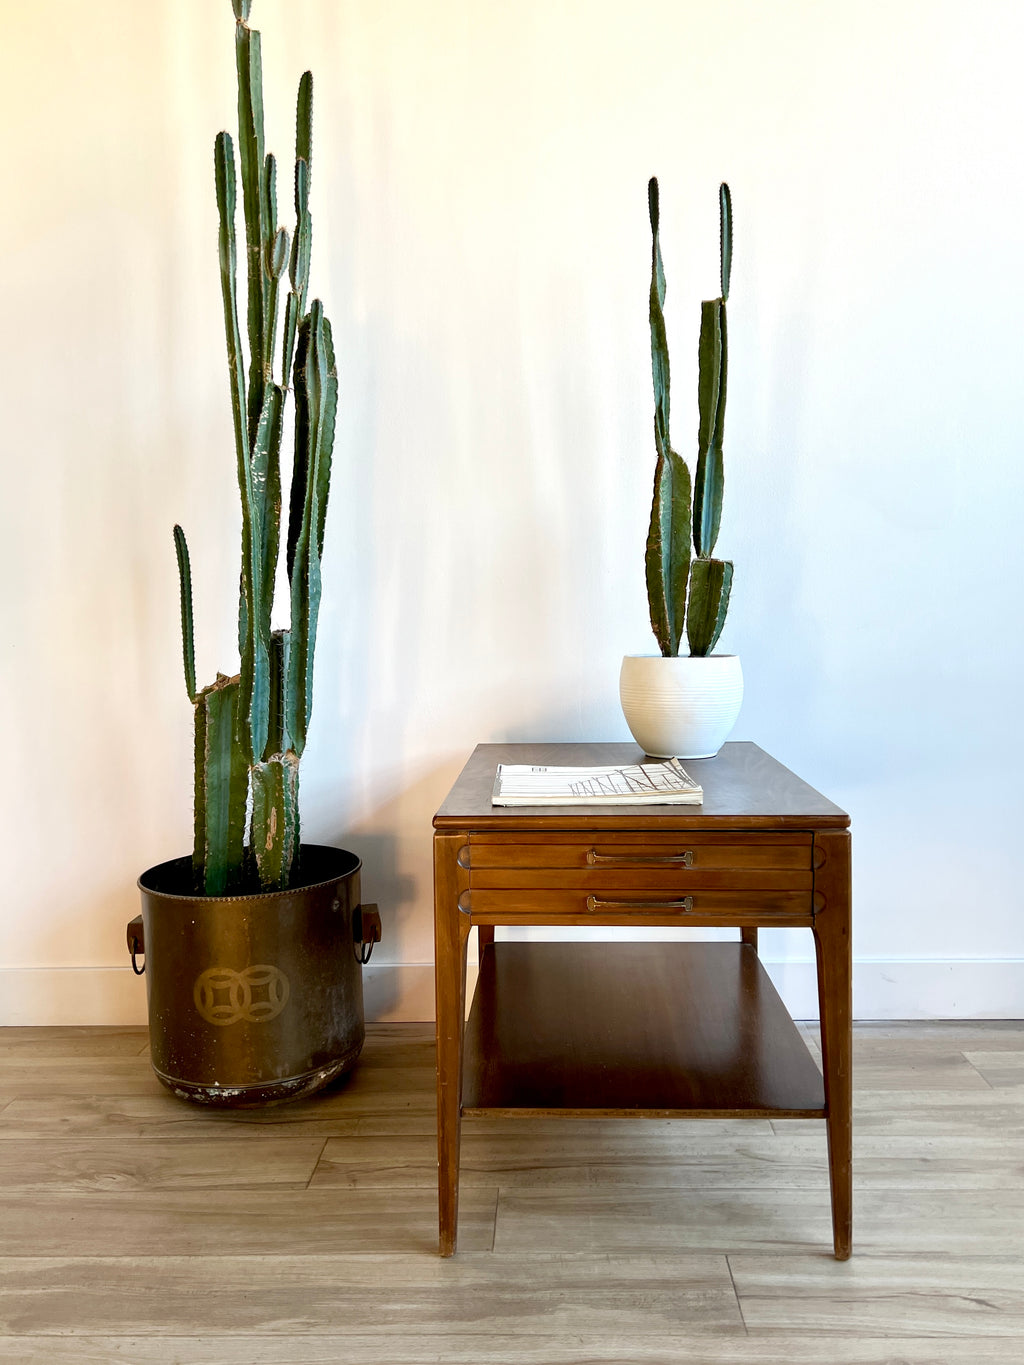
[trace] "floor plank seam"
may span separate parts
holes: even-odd
[[[744,1332],[748,1337],[751,1335],[748,1327],[740,1298],[736,1284],[730,1257],[727,1253],[724,1258],[729,1274],[733,1292],[735,1297],[737,1309]]]
[[[316,1177],[324,1158],[327,1146],[331,1139],[326,1136],[323,1141],[318,1155],[313,1165],[308,1179],[304,1187],[308,1190],[312,1188],[312,1184]]]
[[[965,1052],[961,1051],[959,1054],[971,1069],[983,1080],[990,1091],[996,1091],[1001,1088],[994,1085],[979,1067],[978,1067],[967,1057]]]

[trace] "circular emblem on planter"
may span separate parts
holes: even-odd
[[[280,1014],[288,1001],[290,990],[288,979],[277,967],[269,965],[253,965],[241,971],[218,967],[207,969],[196,980],[193,992],[194,1002],[199,1013],[209,1023],[222,1026],[241,1022],[260,1023],[269,1021]]]

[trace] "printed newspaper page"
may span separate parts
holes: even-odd
[[[686,772],[676,759],[644,764],[621,766],[573,767],[498,764],[491,804],[502,806],[584,804],[590,805],[677,804],[702,804],[703,790]]]

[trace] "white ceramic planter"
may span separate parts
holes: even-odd
[[[620,676],[620,699],[629,730],[645,753],[657,757],[700,758],[713,757],[731,732],[742,706],[743,678],[738,655],[713,655],[704,657],[624,656]]]

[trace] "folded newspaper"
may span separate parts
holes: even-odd
[[[702,805],[703,791],[674,758],[661,762],[620,766],[566,767],[498,764],[491,804],[502,806],[680,804]]]

